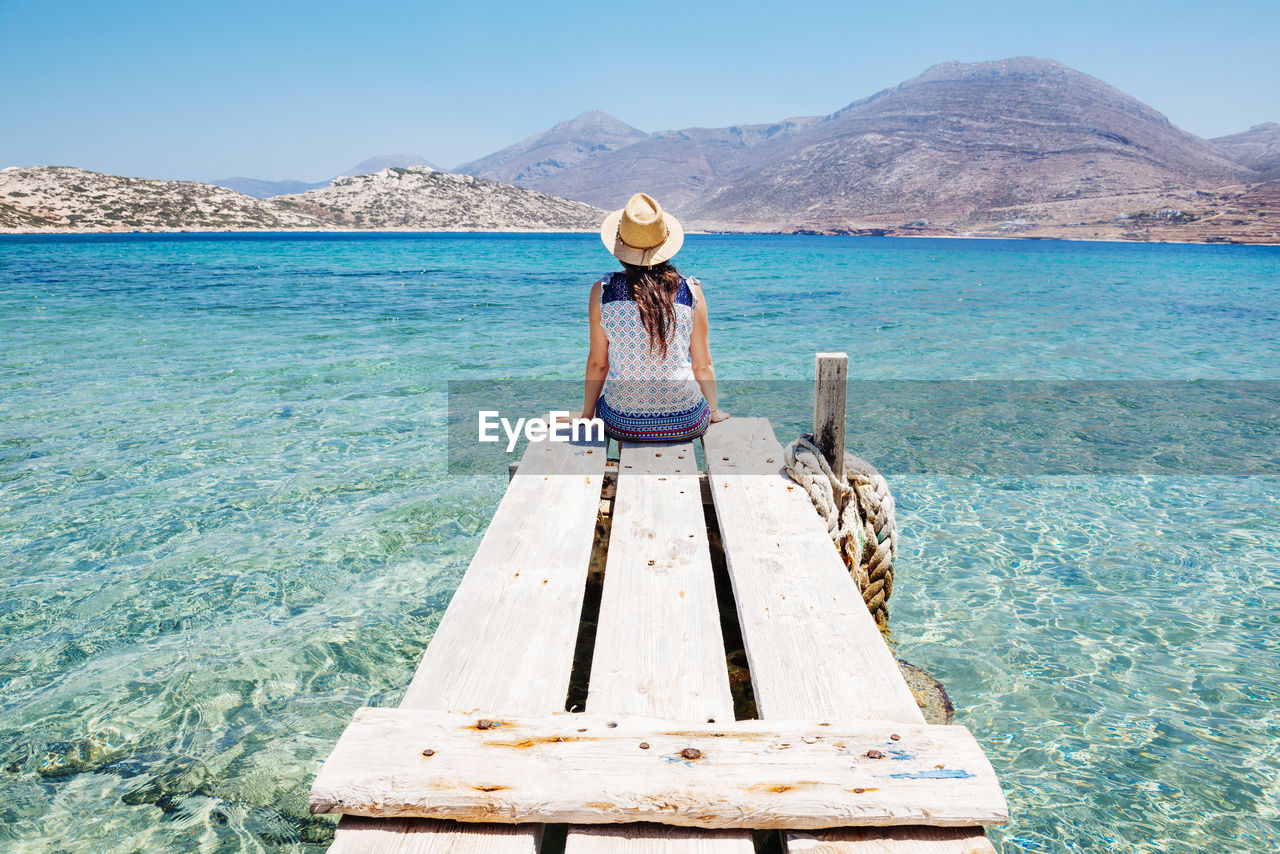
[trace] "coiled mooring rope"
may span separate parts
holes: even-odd
[[[789,475],[806,490],[815,508],[825,521],[833,541],[858,585],[868,609],[883,632],[888,628],[888,600],[892,592],[894,560],[897,548],[897,533],[894,501],[885,478],[869,463],[848,452],[844,455],[845,481],[838,479],[815,442],[812,434],[803,434],[785,449],[786,467]]]

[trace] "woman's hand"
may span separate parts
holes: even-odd
[[[591,420],[595,415],[588,415],[585,411],[581,412],[570,412],[566,415],[562,409],[553,419],[551,413],[548,413],[546,419],[549,424],[554,423],[572,424],[575,420]]]
[[[714,424],[732,417],[729,413],[723,410],[717,408],[712,411],[710,417],[710,422]]]

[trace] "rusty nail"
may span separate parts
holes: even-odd
[[[558,736],[554,739],[555,743],[561,743],[565,741],[565,740],[562,736]]]
[[[643,750],[646,750],[650,748],[649,742],[641,742],[638,747]]]
[[[856,793],[862,793],[866,790],[865,789],[861,787],[857,787],[852,790]]]
[[[686,748],[681,752],[681,756],[685,759],[690,760],[698,760],[701,756],[701,752],[694,748]]]
[[[894,733],[890,735],[890,739],[894,741],[896,741],[900,740],[900,735],[896,733]]]
[[[482,719],[477,723],[476,728],[479,730],[486,730],[491,729],[493,725],[492,721],[486,719]]]
[[[422,751],[422,755],[425,757],[430,757],[434,755],[435,751],[429,748]]]
[[[878,750],[872,749],[867,751],[866,756],[871,759],[879,759],[883,757],[883,753]]]
[[[944,769],[945,766],[942,764],[936,764],[938,765],[934,765],[935,769]]]
[[[611,721],[606,724],[610,728],[616,728],[618,725],[616,721]]]

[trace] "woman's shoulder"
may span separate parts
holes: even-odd
[[[691,276],[682,276],[683,289],[689,296],[689,304],[691,308],[696,306],[703,298],[701,283],[697,277]]]
[[[598,287],[601,302],[605,303],[614,301],[627,299],[627,290],[625,274],[619,271],[604,274],[593,284],[593,293]]]

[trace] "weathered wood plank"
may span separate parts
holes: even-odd
[[[733,587],[758,709],[766,718],[807,718],[815,716],[848,719],[923,722],[923,716],[827,532],[803,490],[782,473],[784,453],[764,418],[733,418],[713,426],[704,439],[712,492]]]
[[[784,474],[782,450],[766,418],[733,418],[711,426],[704,438],[709,478],[741,624],[758,709],[763,718],[827,717],[919,723],[924,719],[839,556],[804,493]],[[919,829],[920,839],[907,830],[854,829],[825,831],[815,849],[813,836],[787,835],[790,851],[820,850],[826,854],[967,854],[992,850],[980,826],[940,835]]]
[[[694,449],[691,443],[643,445],[627,443],[622,448],[597,632],[589,683],[587,710],[690,720],[733,720],[733,705],[727,673]]]
[[[562,711],[566,696],[606,460],[605,443],[538,442],[530,444],[424,656],[400,707],[465,712],[482,707],[534,713]],[[342,817],[329,854],[358,854],[382,850],[404,854],[459,852],[479,854],[535,854],[541,837],[541,825],[469,825],[430,820],[391,821]]]
[[[963,727],[919,724],[796,721],[682,722],[635,716],[587,714],[490,717],[404,709],[360,708],[318,776],[312,790],[311,810],[383,817],[412,816],[466,821],[600,824],[651,821],[684,827],[805,829],[846,826],[921,824],[948,826],[1004,822],[1008,809],[994,772],[973,736]]]
[[[844,353],[817,353],[815,360],[814,430],[815,443],[823,453],[837,478],[844,478],[844,462],[848,369],[848,356]]]
[[[555,711],[564,705],[593,541],[605,460],[603,444],[575,446],[559,442],[531,443],[430,643],[401,705],[407,707],[467,711],[479,708],[499,708],[513,712]]]
[[[636,823],[625,825],[574,825],[566,845],[565,854],[604,854],[608,852],[623,852],[627,854],[753,854],[751,834],[736,830],[697,830],[651,823]]]
[[[703,511],[701,483],[692,442],[651,444],[622,443],[608,555],[587,702],[589,712],[643,715],[674,719],[731,722],[734,716]],[[575,825],[569,829],[565,854],[753,854],[750,832],[735,830],[697,830],[644,823],[613,827]]]
[[[330,852],[340,851],[346,854],[507,854],[514,851],[524,852],[537,849],[541,839],[542,825],[505,825],[475,824],[423,819],[396,819],[343,816]]]
[[[954,828],[911,826],[890,828],[848,828],[807,832],[795,831],[787,834],[788,849],[793,854],[918,854],[997,854],[995,847],[980,829],[959,827]]]

